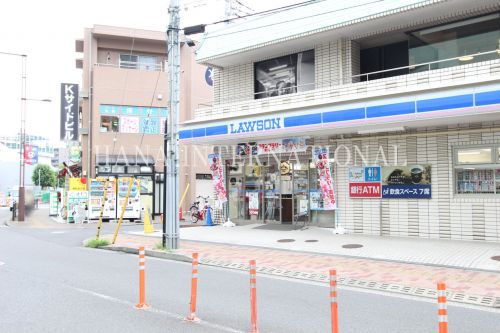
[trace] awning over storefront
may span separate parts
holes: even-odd
[[[464,121],[487,121],[499,116],[500,108],[500,84],[491,84],[450,90],[409,95],[401,97],[376,99],[354,103],[346,103],[329,106],[323,106],[288,112],[280,112],[258,116],[250,116],[184,126],[181,130],[179,136],[181,141],[187,143],[214,143],[252,138],[259,139],[298,135],[309,135],[382,132],[396,128],[404,130],[406,126],[416,127],[433,126],[456,123]]]
[[[150,156],[134,155],[96,155],[96,164],[101,165],[113,165],[117,164],[128,165],[154,165],[155,161],[154,157]]]

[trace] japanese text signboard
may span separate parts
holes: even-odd
[[[382,193],[381,186],[381,166],[368,166],[366,167],[355,167],[349,168],[349,176],[348,174],[349,182],[349,194],[350,198],[380,198]]]
[[[78,84],[62,83],[61,86],[61,112],[60,135],[60,139],[66,141],[74,141],[78,140],[78,107],[79,103],[78,96],[79,90]]]
[[[416,199],[430,199],[432,194],[431,187],[431,165],[427,164],[415,165],[397,166],[383,167],[382,174],[382,198],[393,198]]]

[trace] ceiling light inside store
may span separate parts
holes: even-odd
[[[269,68],[269,71],[274,71],[280,69],[285,68],[289,65],[285,64],[281,64],[283,65],[279,65],[274,67]]]
[[[464,55],[460,57],[459,56],[458,60],[463,62],[472,60],[475,58],[471,55]]]

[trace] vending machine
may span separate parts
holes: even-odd
[[[118,192],[117,213],[117,220],[121,215],[121,214],[127,194],[129,187],[130,182],[132,182],[128,199],[126,203],[126,208],[122,219],[132,220],[131,221],[140,219],[141,215],[140,185],[139,179],[127,177],[122,177],[118,179],[118,187],[117,194]]]
[[[103,220],[113,220],[117,218],[116,213],[116,179],[113,177],[106,178],[100,177],[91,180],[90,189],[90,198],[89,215],[89,219],[94,220],[98,220],[101,212],[102,206],[104,200],[104,208],[102,216]],[[106,196],[104,199],[104,194],[106,191]]]

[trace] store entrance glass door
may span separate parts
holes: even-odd
[[[264,181],[263,188],[264,212],[263,216],[264,222],[265,223],[281,222],[280,195],[280,178],[279,167],[275,162],[273,164],[262,166],[262,176]]]
[[[292,168],[293,175],[292,179],[293,181],[293,208],[294,222],[304,222],[309,221],[309,163],[308,162],[304,163],[293,163],[293,170]]]

